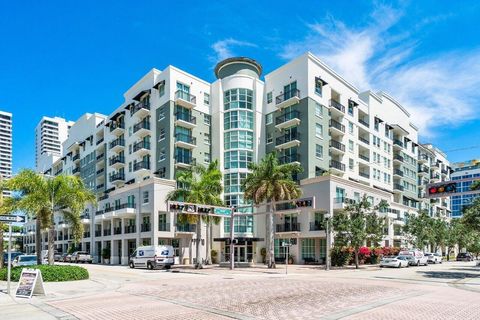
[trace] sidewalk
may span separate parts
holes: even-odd
[[[0,295],[0,318],[3,320],[29,320],[33,319],[38,320],[43,320],[60,319],[56,316],[55,315],[43,310],[34,304],[36,303],[27,299],[12,298],[12,297],[3,292]],[[76,319],[71,317],[70,318],[64,317],[63,318],[64,314],[62,312],[61,319]]]

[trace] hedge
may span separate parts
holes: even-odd
[[[11,269],[11,281],[18,281],[23,268],[40,269],[42,274],[43,280],[46,282],[58,282],[80,280],[84,280],[89,278],[89,272],[84,268],[79,266],[61,265],[36,265],[38,266],[19,267],[15,267]],[[2,268],[0,271],[0,280],[7,281],[7,268]]]

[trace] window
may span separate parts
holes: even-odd
[[[159,93],[159,97],[162,97],[165,93],[165,83],[161,84],[158,88]]]
[[[129,126],[128,130],[129,138],[132,134],[132,126]]]
[[[265,116],[266,120],[264,121],[266,121],[266,125],[272,124],[273,122],[273,113],[270,113]]]
[[[237,110],[224,113],[224,130],[234,129],[238,128],[243,129],[253,129],[253,111],[244,110]]]
[[[206,93],[204,93],[204,104],[206,105],[210,105],[210,95]]]
[[[159,141],[161,141],[165,139],[165,128],[161,128],[159,134]]]
[[[349,159],[349,168],[352,172],[354,169],[354,160],[350,158]]]
[[[349,140],[349,150],[350,152],[354,152],[354,142],[351,140]]]
[[[166,156],[166,154],[165,147],[163,148],[161,148],[159,152],[159,159],[158,161],[160,162],[165,160]]]
[[[323,82],[320,78],[316,77],[315,80],[315,93],[321,96],[322,96]]]
[[[143,204],[145,204],[149,202],[149,193],[148,191],[144,191],[143,194]]]
[[[158,121],[160,121],[164,119],[165,119],[165,109],[166,108],[162,107],[157,110],[159,110],[158,113]]]
[[[267,133],[266,136],[266,143],[269,144],[273,142],[273,134],[271,133]]]
[[[250,151],[240,150],[236,150],[238,151],[228,151],[224,153],[224,169],[247,168],[248,164],[252,162],[253,157],[253,153]]]
[[[158,172],[158,177],[161,178],[165,178],[166,176],[166,169],[167,168],[163,167],[159,169]]]
[[[321,159],[323,158],[323,146],[318,144],[316,144],[316,158]]]
[[[204,143],[208,145],[212,144],[211,143],[210,134],[205,133],[204,136]]]
[[[271,103],[273,100],[273,96],[272,92],[268,92],[267,95],[267,103]]]
[[[321,104],[317,103],[315,105],[315,115],[318,117],[323,117],[323,106]]]
[[[253,149],[253,133],[249,131],[240,130],[236,131],[224,132],[224,147],[226,150],[231,149]]]
[[[204,153],[204,162],[206,163],[210,163],[210,153]]]
[[[132,144],[129,144],[129,154],[132,154]]]
[[[253,106],[253,91],[248,89],[239,88],[237,89],[233,89],[225,91],[224,98],[224,110],[237,109],[247,109],[252,110]]]
[[[316,126],[315,131],[316,137],[321,138],[323,138],[323,126],[320,124],[316,123]]]
[[[354,116],[354,108],[352,104],[350,103],[349,102],[348,109],[348,114],[352,116]]]
[[[313,238],[305,238],[301,240],[301,249],[302,259],[309,258],[315,258],[315,239]]]
[[[132,170],[132,162],[129,162],[129,172],[133,171]]]
[[[247,173],[230,173],[224,175],[224,192],[228,194],[229,193],[238,193],[242,191],[241,186],[243,182],[246,178],[247,177]]]
[[[205,114],[204,115],[204,124],[210,126],[211,124],[211,115]]]
[[[354,124],[351,122],[348,123],[349,129],[349,133],[352,134],[354,133]]]

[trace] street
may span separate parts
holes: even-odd
[[[35,319],[283,319],[480,319],[480,269],[472,262],[451,262],[441,264],[400,269],[382,269],[376,266],[363,266],[361,270],[347,269],[334,270],[327,272],[316,266],[289,266],[287,276],[283,265],[272,271],[264,268],[237,269],[233,271],[214,267],[201,270],[177,268],[172,271],[131,269],[121,266],[85,265],[91,276],[90,280],[65,283],[46,283],[47,296],[33,298],[31,302],[17,299],[14,304],[3,294],[0,301],[2,319],[32,319],[35,312]]]

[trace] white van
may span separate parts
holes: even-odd
[[[399,256],[406,256],[409,262],[409,265],[413,265],[417,266],[422,265],[427,266],[428,264],[428,257],[423,254],[423,252],[417,249],[414,249],[410,250],[403,250],[399,252]]]
[[[155,269],[160,267],[164,267],[166,269],[170,269],[173,264],[174,266],[174,247],[167,245],[162,245],[156,246],[150,245],[152,246],[143,246],[139,247],[134,251],[130,257],[129,262],[129,268],[142,268]]]

